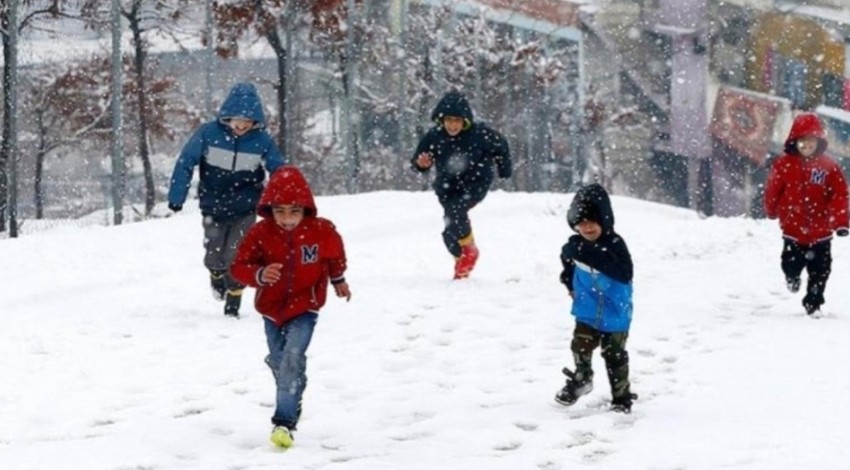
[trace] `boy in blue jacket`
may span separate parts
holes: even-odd
[[[614,230],[614,217],[609,196],[603,187],[595,183],[581,188],[576,194],[567,213],[568,224],[576,232],[562,248],[561,258],[563,269],[560,279],[566,286],[573,300],[571,314],[577,318],[571,348],[575,364],[575,372],[565,367],[563,371],[568,377],[566,384],[556,395],[555,401],[568,407],[593,389],[592,353],[597,346],[601,346],[612,393],[612,410],[630,414],[632,402],[637,396],[630,392],[629,361],[626,345],[632,314],[632,295],[633,262],[625,242]]]
[[[203,219],[205,256],[204,263],[209,272],[213,297],[225,301],[224,315],[238,318],[243,286],[234,280],[228,271],[239,243],[246,232],[254,224],[256,207],[263,189],[266,172],[270,174],[285,163],[271,136],[266,129],[266,122],[260,97],[254,85],[242,82],[232,88],[220,108],[218,118],[201,126],[184,146],[175,164],[168,196],[168,208],[175,212],[181,211],[188,194],[195,167],[199,167],[200,182],[198,187],[199,203]]]

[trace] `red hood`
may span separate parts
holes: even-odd
[[[291,166],[284,166],[275,171],[270,177],[269,181],[262,194],[257,209],[257,214],[264,218],[272,219],[271,206],[280,205],[295,205],[305,208],[305,216],[317,216],[317,210],[312,192],[307,181],[298,168]]]
[[[785,142],[785,148],[787,153],[799,154],[796,148],[796,141],[801,138],[806,137],[818,137],[819,143],[816,154],[822,153],[827,149],[826,133],[820,119],[813,113],[802,113],[795,118],[788,136]]]

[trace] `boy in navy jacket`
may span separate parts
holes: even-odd
[[[632,288],[633,264],[626,243],[614,230],[614,217],[609,196],[603,187],[595,183],[581,188],[576,194],[567,213],[568,224],[576,232],[562,248],[561,258],[563,269],[560,279],[566,286],[573,300],[571,312],[577,320],[571,345],[576,371],[562,370],[568,377],[567,383],[554,399],[559,403],[568,407],[593,389],[592,353],[600,343],[612,392],[612,410],[630,414],[632,402],[637,396],[630,392],[629,361],[626,346],[632,315]]]
[[[430,119],[437,124],[422,137],[411,160],[412,168],[419,172],[426,172],[434,167],[436,174],[432,186],[444,211],[445,230],[441,233],[446,248],[455,259],[454,279],[463,279],[469,276],[475,265],[479,255],[479,251],[474,241],[469,211],[485,198],[496,174],[502,179],[512,177],[512,167],[508,142],[503,135],[483,123],[474,120],[472,109],[466,97],[460,91],[452,90],[444,95],[433,111]]]
[[[175,164],[168,196],[168,208],[175,212],[180,211],[187,197],[195,168],[199,167],[200,182],[198,187],[199,203],[203,219],[205,256],[204,265],[209,270],[211,286],[214,298],[225,301],[224,315],[238,317],[243,287],[229,275],[228,270],[239,243],[248,229],[256,220],[255,211],[263,188],[266,172],[270,174],[285,163],[267,129],[261,99],[254,85],[242,82],[233,87],[222,104],[217,119],[202,125],[184,146]]]

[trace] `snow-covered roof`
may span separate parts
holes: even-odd
[[[843,110],[838,108],[831,107],[823,105],[821,105],[816,108],[816,113],[838,120],[845,122],[850,123],[850,111]]]
[[[808,16],[822,20],[840,23],[850,27],[850,9],[846,8],[841,9],[815,6],[799,6],[791,9],[790,11],[796,14]]]

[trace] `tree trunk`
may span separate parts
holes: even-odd
[[[34,200],[36,212],[36,219],[42,219],[44,215],[44,203],[42,181],[43,183],[43,171],[44,161],[47,153],[45,136],[47,131],[44,125],[44,111],[38,110],[36,116],[36,126],[39,132],[39,141],[36,156],[36,161],[34,183]]]
[[[148,109],[144,69],[146,52],[141,35],[140,12],[141,0],[134,0],[131,12],[127,16],[133,39],[135,52],[134,63],[136,78],[136,92],[138,104],[138,116],[139,126],[138,130],[139,156],[142,161],[145,184],[145,216],[150,216],[155,204],[155,192],[148,140]]]
[[[10,142],[11,129],[10,122],[10,104],[8,100],[4,98],[3,103],[3,114],[2,137],[0,141],[0,232],[6,231],[6,212],[8,201],[7,170],[7,165],[11,151]],[[11,51],[10,38],[8,33],[9,27],[8,9],[3,9],[0,19],[0,31],[2,31],[3,55],[2,84],[4,97],[9,96],[9,93],[11,73],[10,69],[11,65],[10,58]]]
[[[4,52],[3,50],[4,63],[3,68],[4,118],[2,134],[2,145],[0,145],[0,188],[0,231],[5,230],[5,219],[8,212],[9,224],[9,236],[15,239],[18,235],[17,210],[17,102],[17,50],[18,46],[17,33],[17,14],[18,4],[17,0],[7,1],[2,20],[3,40]]]
[[[286,113],[287,105],[287,81],[286,77],[287,73],[287,52],[276,28],[270,28],[265,37],[276,55],[278,68],[278,84],[275,88],[276,92],[276,104],[278,105],[279,125],[276,141],[279,151],[285,151],[288,137],[287,132],[287,125],[288,125]],[[284,157],[291,160],[291,156],[287,155]]]

